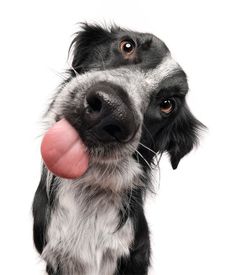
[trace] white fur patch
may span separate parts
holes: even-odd
[[[47,233],[47,244],[42,254],[44,259],[48,262],[56,269],[58,262],[62,264],[63,274],[76,275],[110,275],[115,272],[117,260],[120,257],[128,254],[134,238],[134,230],[131,220],[128,219],[124,226],[117,230],[120,220],[120,212],[122,204],[122,193],[135,182],[138,184],[141,171],[138,164],[133,160],[130,159],[126,169],[119,165],[113,167],[112,173],[106,172],[98,177],[98,168],[94,164],[80,180],[64,180],[62,179],[58,182],[57,193],[55,200],[55,206],[52,211],[51,218]]]
[[[162,61],[156,68],[151,70],[147,73],[146,74],[146,82],[148,86],[151,90],[159,85],[165,78],[169,77],[181,69],[180,65],[170,56],[172,55],[167,55]]]

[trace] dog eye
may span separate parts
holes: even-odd
[[[131,40],[125,40],[121,42],[119,47],[120,47],[121,52],[125,54],[125,55],[129,55],[133,53],[135,49],[135,43],[134,41],[130,39]]]
[[[165,114],[169,114],[173,111],[175,107],[175,103],[173,99],[167,99],[163,100],[160,104],[160,111]]]

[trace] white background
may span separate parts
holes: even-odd
[[[44,266],[34,249],[32,241],[32,228],[31,205],[40,174],[40,155],[39,151],[42,129],[40,120],[49,98],[61,80],[58,74],[66,68],[67,51],[74,32],[78,30],[77,22],[85,21],[105,23],[114,22],[119,25],[139,31],[153,33],[165,41],[175,58],[188,73],[190,89],[188,101],[192,111],[198,119],[208,126],[209,130],[203,135],[200,147],[182,160],[176,172],[172,170],[167,158],[162,158],[160,186],[156,196],[149,197],[146,210],[152,234],[152,244],[153,250],[151,275],[221,275],[236,275],[236,224],[235,135],[236,53],[235,25],[236,26],[234,1],[109,1],[76,1],[9,1],[1,2],[0,13],[0,94],[0,126],[0,160],[1,184],[0,193],[0,274],[42,275]]]

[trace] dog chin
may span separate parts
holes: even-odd
[[[117,144],[113,146],[110,146],[109,148],[101,146],[93,148],[88,148],[88,150],[90,158],[90,162],[94,163],[111,164],[116,164],[125,159],[132,157],[132,156],[135,152],[136,146],[134,147],[129,145],[117,146]]]

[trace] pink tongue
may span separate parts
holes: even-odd
[[[50,171],[56,175],[61,177],[66,178],[72,179],[77,178],[84,174],[88,167],[88,155],[86,152],[86,147],[82,142],[76,130],[64,119],[63,119],[58,122],[52,127],[48,130],[43,139],[41,146],[41,152],[44,162]]]

